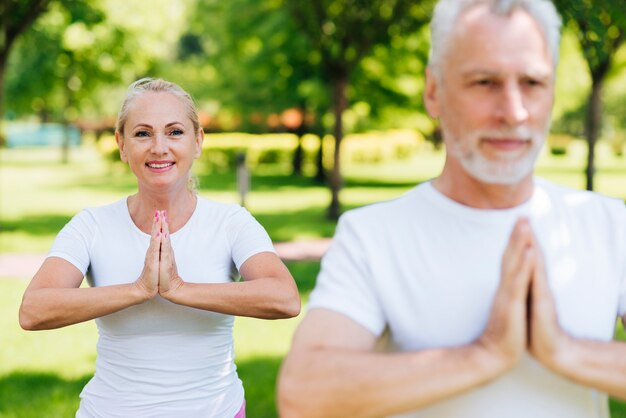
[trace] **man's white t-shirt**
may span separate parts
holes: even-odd
[[[81,392],[81,402],[77,417],[234,417],[244,401],[243,386],[236,373],[232,336],[233,316],[177,305],[158,296],[152,300],[97,319],[99,335],[95,375]],[[199,198],[194,213],[181,229],[170,235],[179,275],[189,283],[226,283],[232,281],[234,268],[239,269],[248,258],[260,252],[275,252],[271,240],[260,224],[243,208]],[[125,199],[109,205],[80,211],[59,233],[48,256],[64,258],[86,275],[91,286],[103,286],[135,282],[142,272],[150,236],[138,229],[131,219]]]
[[[514,224],[520,216],[528,217],[544,253],[550,285],[555,297],[559,321],[564,330],[576,337],[605,341],[612,340],[617,315],[626,314],[626,209],[623,202],[587,192],[571,190],[537,179],[532,198],[521,206],[503,210],[484,210],[467,207],[451,200],[436,190],[430,182],[421,184],[400,198],[350,211],[341,218],[331,247],[323,259],[321,271],[308,305],[308,309],[325,308],[344,314],[378,336],[388,329],[392,350],[417,351],[431,348],[452,347],[468,344],[480,336],[486,325],[492,300],[500,280],[501,259]],[[573,383],[553,374],[527,355],[518,367],[487,385],[403,416],[426,418],[528,418],[605,418],[609,416],[606,395]]]

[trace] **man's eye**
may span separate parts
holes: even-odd
[[[526,85],[533,87],[537,86],[541,86],[543,84],[541,81],[533,79],[527,79],[525,82]]]
[[[475,85],[482,86],[491,86],[495,84],[493,81],[494,80],[486,79],[479,79],[474,82]]]

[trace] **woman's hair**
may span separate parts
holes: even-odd
[[[134,82],[128,87],[127,92],[118,115],[116,126],[116,132],[123,136],[124,130],[124,126],[128,118],[130,105],[135,98],[145,93],[150,92],[157,93],[164,92],[169,93],[181,99],[186,109],[187,115],[193,124],[194,132],[197,132],[200,128],[199,118],[193,98],[186,91],[176,84],[162,79],[147,78],[143,78]]]
[[[558,63],[561,19],[553,3],[549,0],[440,0],[436,6],[430,25],[431,35],[431,44],[429,66],[435,77],[441,77],[442,61],[459,17],[470,8],[480,5],[486,5],[492,13],[501,16],[509,16],[515,9],[520,8],[529,14],[536,22],[542,31],[546,40],[555,68]]]
[[[199,117],[194,101],[190,94],[176,84],[162,79],[147,78],[143,78],[134,82],[128,87],[127,92],[118,115],[116,126],[116,130],[122,138],[124,133],[124,126],[128,118],[129,110],[131,102],[137,97],[148,92],[158,93],[163,92],[169,93],[179,98],[185,106],[187,115],[191,121],[194,129],[194,134],[197,134],[200,128]],[[189,173],[187,188],[193,193],[197,193],[198,187],[198,178],[193,173]]]

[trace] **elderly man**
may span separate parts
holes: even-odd
[[[340,219],[333,245],[326,256],[305,317],[295,335],[292,348],[283,365],[278,384],[279,409],[282,417],[330,417],[527,418],[608,418],[607,394],[626,399],[626,344],[612,340],[616,318],[626,313],[626,211],[622,202],[587,192],[570,190],[533,177],[532,168],[549,129],[558,53],[560,18],[548,0],[440,0],[433,17],[431,59],[426,73],[425,104],[431,116],[439,119],[448,154],[440,177],[419,185],[399,199],[350,211]]]

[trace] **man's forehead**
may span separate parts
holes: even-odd
[[[507,15],[500,15],[493,13],[486,5],[482,4],[466,10],[458,19],[447,46],[448,59],[465,72],[493,72],[495,63],[504,68],[512,62],[517,61],[526,54],[530,54],[529,59],[525,61],[524,71],[539,75],[552,72],[552,60],[546,38],[538,23],[523,8],[517,8]]]

